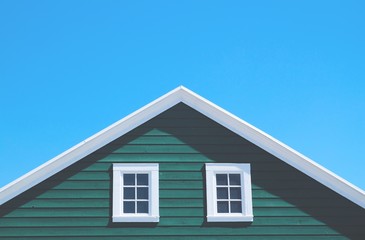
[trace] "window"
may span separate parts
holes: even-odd
[[[207,205],[207,222],[246,222],[253,221],[251,185],[250,168],[250,164],[246,164],[206,163],[206,183]]]
[[[125,163],[127,164],[118,163],[113,165],[113,222],[159,222],[159,200],[158,191],[159,187],[158,172],[158,164],[133,164]]]

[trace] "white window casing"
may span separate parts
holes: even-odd
[[[115,163],[113,166],[113,211],[112,222],[159,222],[159,165],[156,163]],[[124,182],[124,175],[135,176],[134,185],[128,187]],[[138,185],[137,180],[138,176],[146,177],[148,175],[148,185]],[[134,213],[125,213],[130,211],[124,210],[124,205],[126,205],[128,201],[133,205]],[[137,188],[144,190],[144,199],[140,200],[137,194]],[[134,197],[128,197],[124,196],[127,187],[134,192],[133,193]],[[144,211],[140,212],[137,211],[137,206],[144,206]],[[148,204],[148,210],[145,208]],[[146,191],[149,194],[146,196]],[[137,204],[141,203],[141,205]]]
[[[250,164],[244,163],[205,163],[206,173],[206,188],[207,210],[207,222],[253,222],[252,196],[251,183],[250,168]],[[224,185],[217,184],[217,173],[219,178],[226,179]],[[231,185],[231,179],[236,178],[236,185]],[[218,190],[223,195],[218,198],[217,194]],[[222,207],[218,211],[218,203]]]

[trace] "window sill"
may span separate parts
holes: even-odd
[[[113,216],[112,220],[114,221],[112,222],[159,222],[159,216]]]
[[[253,216],[207,216],[207,221],[210,222],[253,222]]]

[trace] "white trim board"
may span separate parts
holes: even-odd
[[[365,209],[365,192],[347,181],[289,147],[255,127],[184,87],[180,86],[122,119],[99,132],[52,159],[19,178],[0,189],[0,204],[4,203],[46,179],[121,136],[149,120],[180,102],[184,103],[246,139],[302,172]]]

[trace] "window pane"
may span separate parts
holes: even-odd
[[[231,213],[241,213],[242,211],[241,202],[239,201],[233,201],[229,204],[231,204]]]
[[[226,187],[218,187],[217,190],[217,199],[228,199],[228,188]]]
[[[230,185],[241,185],[240,176],[240,174],[229,174],[229,177]]]
[[[138,201],[137,204],[137,213],[148,213],[148,202],[146,201]]]
[[[135,199],[135,188],[133,187],[124,187],[124,199]]]
[[[241,199],[241,188],[239,187],[231,187],[230,190],[230,198],[233,199]]]
[[[135,202],[125,201],[124,202],[124,213],[135,213]]]
[[[148,185],[148,174],[137,174],[137,185]]]
[[[135,174],[123,174],[123,179],[124,185],[135,185]]]
[[[217,185],[227,185],[228,183],[227,178],[227,174],[216,174],[216,177]]]
[[[148,187],[138,187],[137,190],[137,199],[148,199]]]
[[[217,204],[217,209],[218,213],[226,213],[230,212],[228,210],[228,201],[218,201]]]

